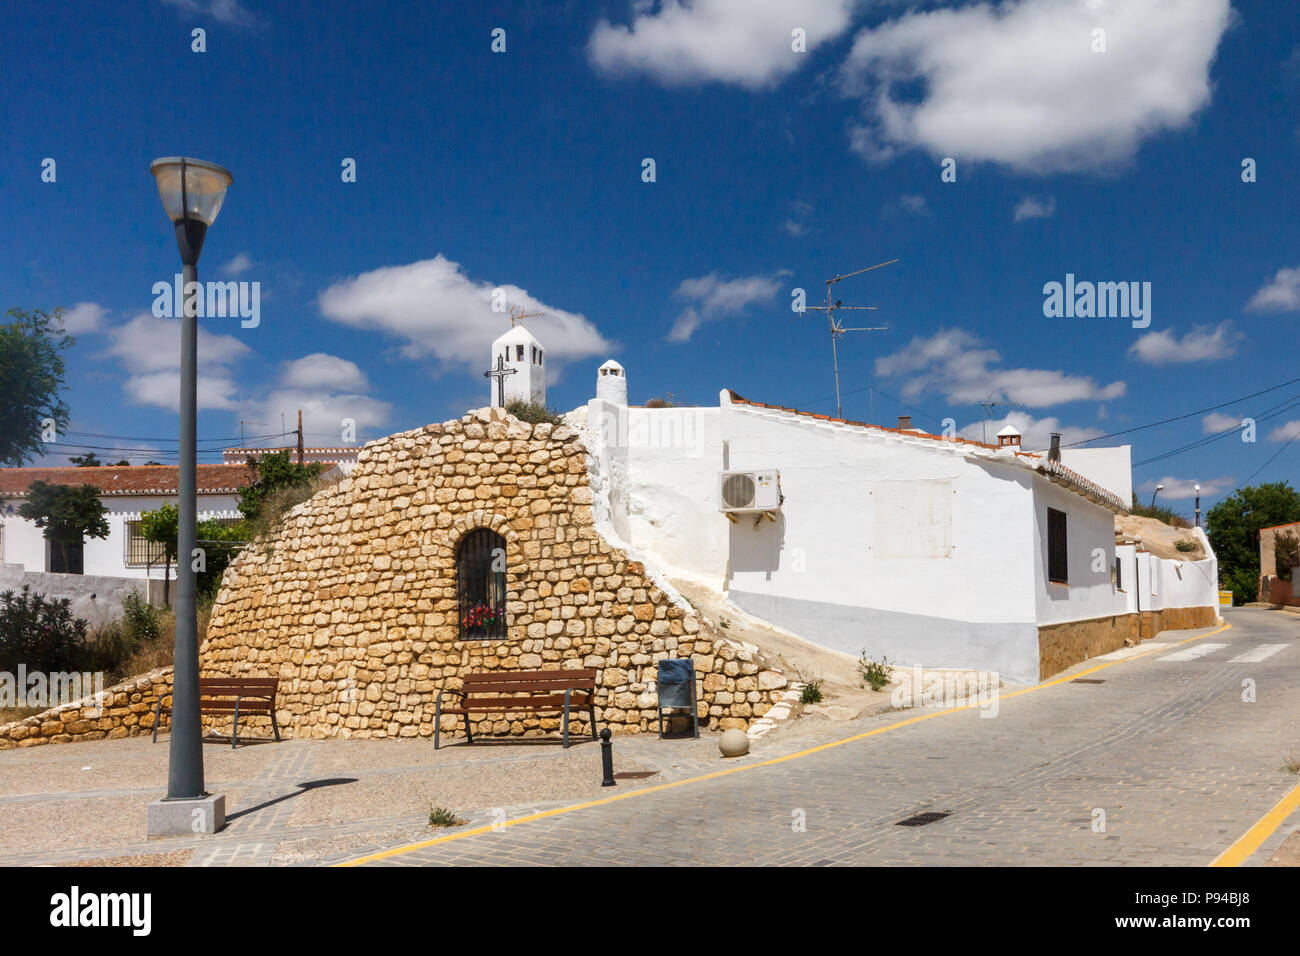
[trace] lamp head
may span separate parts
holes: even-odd
[[[234,178],[229,171],[213,163],[186,157],[164,157],[154,161],[149,169],[155,178],[167,215],[176,226],[177,239],[183,261],[187,266],[197,263],[207,229],[215,220],[221,207],[226,190]]]

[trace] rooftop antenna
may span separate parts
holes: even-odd
[[[837,416],[842,418],[842,412],[838,369],[837,338],[847,332],[866,331],[884,331],[889,327],[857,327],[845,328],[835,317],[835,313],[840,310],[877,310],[877,306],[844,306],[841,300],[831,301],[832,286],[842,280],[898,262],[898,257],[845,275],[838,275],[826,281],[827,289],[827,304],[823,306],[807,306],[808,310],[827,311],[831,335],[836,392]]]
[[[265,427],[269,424],[247,420],[240,420],[241,438],[241,447],[246,447],[245,432],[245,425],[257,425]]]
[[[524,306],[512,306],[509,311],[512,328],[526,318],[539,317],[545,314],[544,312],[526,312]]]
[[[1018,403],[1003,401],[993,401],[995,392],[991,392],[985,400],[978,403],[982,410],[982,439],[984,444],[988,444],[987,439],[987,424],[993,418],[993,408],[1004,408],[1024,407],[1022,403]]]

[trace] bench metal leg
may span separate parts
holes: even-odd
[[[232,739],[232,749],[237,749],[237,732],[239,716],[239,700],[237,699],[235,704],[234,713],[234,721],[232,725],[232,731],[231,735]]]
[[[571,690],[566,688],[564,698],[564,705],[562,731],[563,735],[563,747],[567,749],[569,746],[569,730],[570,700]]]
[[[594,708],[594,701],[589,701],[589,715],[592,739],[597,741],[598,737],[596,726],[596,720]]]
[[[440,727],[441,707],[440,694],[435,703],[435,751],[439,749],[440,743]]]
[[[154,721],[152,737],[152,742],[157,743],[158,728],[160,717],[162,695],[160,694],[156,702],[154,714]]]
[[[692,702],[691,706],[692,712],[694,738],[699,738],[698,717],[698,702],[696,694],[696,686],[692,681]]]
[[[472,744],[473,742],[470,719],[468,713],[464,715],[464,726],[468,744]]]
[[[273,704],[270,713],[274,735],[276,742],[281,742],[281,738],[275,713]]]

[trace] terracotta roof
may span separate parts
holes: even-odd
[[[916,429],[900,429],[874,425],[745,399],[733,391],[727,390],[733,404],[773,410],[821,421],[868,429],[905,438],[933,441],[949,447],[960,446],[978,457],[1013,462],[1043,474],[1051,480],[1115,512],[1127,514],[1130,506],[1117,495],[1060,463],[1036,454],[1017,450],[1011,452],[1012,446],[1002,447],[959,437],[946,438]]]
[[[170,465],[151,466],[41,467],[0,469],[0,497],[25,497],[31,483],[38,480],[53,484],[82,485],[90,484],[99,489],[102,496],[143,495],[175,495],[178,483],[178,467]],[[245,464],[198,464],[196,470],[196,485],[199,494],[235,493],[252,482],[254,476]]]
[[[227,459],[238,458],[250,456],[256,457],[267,454],[275,454],[288,451],[291,455],[296,455],[296,446],[285,446],[281,447],[259,447],[255,448],[237,447],[223,449],[223,457]],[[304,447],[303,451],[305,455],[316,453],[347,454],[358,455],[364,447],[359,445],[352,446],[328,447]]]

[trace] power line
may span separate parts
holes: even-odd
[[[1242,424],[1238,423],[1218,432],[1135,463],[1132,467],[1136,468],[1172,457],[1195,448],[1204,446],[1240,431]],[[1300,396],[1296,396],[1275,405],[1252,417],[1258,423],[1275,418],[1300,404]]]
[[[1266,468],[1298,437],[1300,437],[1300,427],[1298,427],[1292,435],[1282,446],[1279,450],[1245,480],[1237,484],[1234,489],[1246,486],[1257,475]]]

